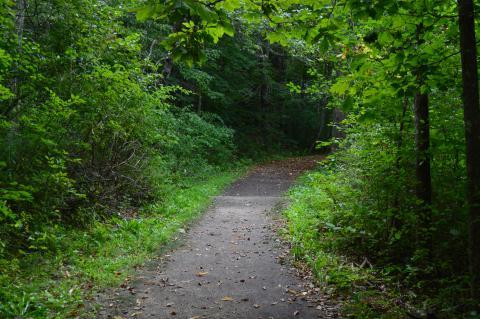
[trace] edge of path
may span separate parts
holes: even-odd
[[[103,292],[97,293],[90,305],[91,314],[97,314],[98,309],[107,309],[112,306],[111,300],[115,298],[121,298],[122,307],[126,308],[135,309],[140,301],[136,298],[134,289],[135,283],[142,280],[142,272],[151,270],[164,264],[168,258],[170,252],[182,246],[189,228],[208,211],[212,204],[214,196],[210,196],[208,205],[197,215],[181,224],[172,238],[157,249],[154,257],[150,258],[136,268],[134,273],[125,277],[118,287],[113,289],[107,287]],[[309,298],[323,299],[322,304],[328,303],[318,287],[314,283],[314,279],[310,272],[300,264],[294,262],[289,250],[290,246],[286,237],[278,234],[278,230],[282,229],[285,225],[286,221],[281,214],[284,209],[288,206],[289,202],[285,191],[280,201],[268,214],[272,219],[275,235],[281,243],[283,251],[279,258],[290,266],[302,280],[307,280],[310,284],[310,288],[307,293]],[[253,166],[248,169],[234,181],[230,183],[217,192],[218,196],[223,190],[225,195],[244,179],[250,175],[262,170],[266,167],[270,167],[278,165],[278,169],[287,170],[290,176],[292,181],[289,188],[295,185],[297,178],[302,174],[309,170],[315,168],[324,157],[318,155],[314,156],[293,157],[285,159],[269,161],[265,163]],[[121,297],[121,291],[129,291],[129,298]],[[335,312],[335,306],[329,306],[332,311]],[[123,317],[112,316],[113,318],[123,318]],[[104,318],[112,318],[110,315]]]

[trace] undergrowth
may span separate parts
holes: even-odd
[[[31,253],[19,258],[1,261],[0,269],[0,318],[63,318],[88,316],[84,308],[95,292],[102,288],[118,285],[137,267],[153,256],[166,243],[174,238],[180,228],[200,215],[210,203],[211,198],[241,174],[245,169],[239,168],[230,171],[218,171],[199,178],[183,180],[182,185],[164,194],[162,200],[149,205],[127,218],[114,217],[106,221],[96,221],[85,230],[67,229],[57,226],[48,232],[49,236],[43,240],[50,248],[42,253]]]
[[[356,156],[357,148],[342,150],[332,156],[317,169],[304,175],[299,182],[289,193],[291,203],[284,213],[288,223],[285,233],[292,245],[291,252],[297,260],[308,265],[312,270],[320,286],[334,298],[338,296],[342,303],[342,316],[357,318],[437,318],[478,318],[477,314],[469,309],[469,304],[476,302],[465,297],[465,276],[460,273],[442,273],[442,269],[430,267],[436,260],[421,259],[419,254],[422,246],[412,241],[416,238],[411,234],[418,230],[414,225],[415,211],[406,209],[387,212],[380,208],[388,201],[381,202],[383,184],[393,182],[396,177],[387,175],[373,175],[368,163],[378,163],[375,157],[383,154],[371,155],[360,165],[354,167],[350,165],[349,156]],[[383,229],[389,222],[390,215],[402,220],[402,229],[398,226],[387,232]],[[452,265],[456,264],[452,255],[444,255]],[[443,267],[447,268],[451,265],[444,262]],[[399,260],[400,252],[404,255]]]
[[[399,292],[386,289],[385,284],[386,278],[379,279],[379,275],[367,259],[360,262],[355,262],[350,258],[328,248],[325,236],[322,235],[322,227],[335,227],[324,223],[322,216],[330,214],[333,203],[326,192],[320,191],[325,185],[320,186],[314,182],[320,176],[321,172],[312,172],[303,176],[298,184],[289,193],[291,203],[284,213],[289,225],[285,234],[292,245],[291,253],[296,260],[306,263],[312,271],[319,286],[334,299],[347,297],[342,306],[343,315],[358,318],[375,318],[381,311],[386,318],[400,318],[401,310],[394,303],[399,300]]]

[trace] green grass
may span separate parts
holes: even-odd
[[[68,230],[58,227],[49,231],[49,237],[44,240],[54,248],[44,253],[28,254],[18,259],[0,261],[0,318],[55,318],[88,317],[85,307],[96,291],[118,285],[131,275],[134,269],[158,254],[161,247],[174,240],[180,229],[200,215],[210,203],[213,196],[221,192],[224,187],[236,179],[244,172],[244,168],[233,171],[221,172],[193,181],[184,181],[181,188],[174,189],[161,201],[145,207],[138,217],[130,219],[112,219],[104,223],[97,222],[86,230]]]
[[[365,318],[405,318],[405,311],[395,304],[399,299],[399,292],[394,289],[386,289],[389,279],[381,275],[377,269],[369,267],[368,263],[363,264],[355,263],[331,247],[335,244],[335,236],[331,236],[332,232],[323,228],[329,216],[334,210],[331,205],[335,205],[330,196],[328,179],[323,179],[324,183],[318,184],[315,177],[319,172],[309,172],[302,177],[297,185],[289,191],[290,206],[283,212],[287,222],[287,227],[284,231],[285,238],[291,242],[291,251],[296,261],[307,265],[312,271],[318,284],[334,299],[341,296],[342,302],[341,312],[344,317]]]

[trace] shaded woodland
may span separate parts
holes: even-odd
[[[78,316],[86,294],[81,282],[116,284],[114,279],[98,278],[91,272],[105,243],[159,231],[148,247],[152,251],[169,239],[173,229],[154,221],[189,220],[181,211],[200,211],[200,203],[234,178],[231,173],[264,159],[295,154],[330,153],[318,169],[305,175],[291,192],[292,206],[285,211],[294,256],[310,265],[321,284],[348,300],[343,312],[356,318],[433,318],[478,318],[480,289],[480,113],[477,58],[478,4],[470,0],[449,1],[271,0],[153,0],[137,1],[115,0],[0,0],[0,318],[58,318]],[[77,268],[74,294],[69,282],[59,289],[57,268],[66,271]],[[135,240],[102,254],[112,257],[131,254]]]

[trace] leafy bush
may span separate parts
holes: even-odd
[[[461,110],[454,108],[448,115],[440,110],[432,114],[436,120],[432,126],[432,173],[435,191],[430,214],[430,223],[425,225],[422,220],[422,212],[414,195],[415,185],[415,160],[412,145],[408,143],[400,144],[398,127],[387,122],[379,124],[361,122],[346,128],[347,134],[338,151],[331,155],[318,171],[307,174],[292,193],[293,203],[286,213],[290,223],[290,232],[294,246],[293,252],[310,263],[323,284],[335,284],[338,289],[359,294],[359,286],[370,287],[378,278],[401,282],[400,287],[413,291],[404,299],[427,311],[434,308],[436,313],[451,315],[464,312],[469,304],[467,263],[467,217],[463,207],[464,185],[461,177],[465,169],[458,147],[463,144],[461,132]],[[347,267],[346,273],[340,270],[352,263],[368,268],[370,264],[376,266],[372,271]],[[410,129],[402,133],[404,140],[414,139]],[[452,110],[452,105],[438,99],[438,108],[448,107]],[[412,123],[407,119],[407,129]],[[397,298],[389,296],[391,302]]]
[[[123,10],[107,3],[88,0],[70,2],[46,1],[39,4],[37,22],[49,24],[50,28],[46,31],[39,29],[29,20],[23,21],[24,40],[20,43],[16,40],[17,32],[12,7],[0,5],[0,10],[9,14],[2,18],[0,60],[0,144],[2,148],[0,155],[0,257],[24,255],[36,251],[55,250],[55,232],[50,233],[53,226],[83,226],[97,219],[103,219],[139,206],[152,199],[158,200],[183,177],[192,177],[228,162],[234,157],[233,132],[213,116],[206,114],[200,115],[174,106],[174,96],[188,95],[189,92],[177,86],[161,84],[162,77],[156,65],[142,58],[141,35],[123,26]],[[48,17],[41,12],[53,12]]]

